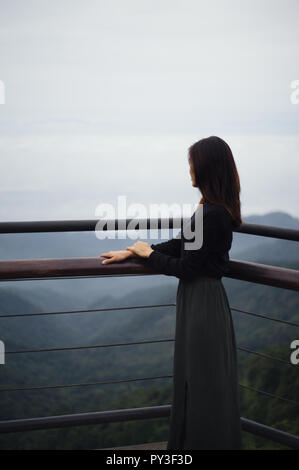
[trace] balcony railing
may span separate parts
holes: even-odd
[[[142,259],[131,259],[124,262],[102,265],[98,258],[70,258],[66,259],[45,259],[0,261],[0,281],[43,279],[70,278],[138,275],[159,275],[143,264]],[[25,419],[10,420],[0,422],[0,433],[22,432],[31,430],[57,428],[126,421],[169,417],[171,405],[149,407],[64,415]],[[237,260],[230,260],[230,270],[226,277],[240,280],[298,291],[299,287],[299,271],[295,270],[249,262],[244,262]],[[67,221],[15,222],[0,222],[0,233],[56,232],[69,231],[94,231],[98,220]],[[299,437],[260,423],[241,417],[241,426],[244,431],[263,437],[295,449],[299,449]],[[244,224],[234,232],[237,232],[295,241],[299,241],[299,230],[289,229],[251,224]],[[97,381],[85,383],[59,384],[36,387],[10,387],[0,388],[0,392],[9,392],[52,389],[133,382],[166,378],[171,378],[171,375],[163,376],[146,377],[109,381]],[[163,338],[158,340],[68,347],[64,348],[53,348],[7,351],[6,354],[19,354],[49,352],[53,351],[119,347],[126,345],[131,345],[174,341],[174,338]],[[102,308],[53,312],[27,313],[19,313],[12,315],[0,314],[0,319],[5,318],[52,315],[139,308],[146,308],[175,306],[174,302],[169,304],[147,305],[128,307]],[[140,219],[140,224],[143,228],[165,228],[166,219]],[[231,310],[259,317],[272,321],[299,327],[299,324],[231,307]],[[275,361],[281,362],[292,367],[291,363],[282,359],[238,346],[239,350]],[[240,387],[299,406],[298,402],[240,384]],[[133,219],[115,220],[115,230],[123,230]],[[169,228],[181,227],[182,219],[170,219]],[[110,230],[110,226],[104,225],[102,230]]]

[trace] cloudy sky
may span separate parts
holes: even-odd
[[[109,202],[116,205],[118,196],[126,195],[129,203],[196,203],[201,196],[191,185],[188,171],[187,150],[192,143],[209,135],[218,135],[226,140],[231,147],[239,170],[242,188],[241,197],[243,215],[281,210],[299,218],[298,200],[299,106],[291,103],[291,82],[299,79],[298,59],[299,55],[299,2],[295,0],[170,0],[69,0],[0,0],[0,79],[5,83],[5,104],[0,105],[0,220],[42,220],[94,218],[97,205]]]

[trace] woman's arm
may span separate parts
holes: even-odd
[[[146,258],[146,265],[150,266],[159,273],[176,277],[180,279],[192,279],[200,274],[204,263],[210,254],[214,251],[222,250],[221,249],[223,242],[223,230],[222,219],[218,212],[211,211],[204,216],[203,223],[203,243],[201,248],[196,250],[191,250],[185,251],[184,255],[180,258],[174,257],[155,250]]]
[[[177,236],[172,239],[168,241],[157,244],[152,244],[150,245],[154,250],[167,255],[176,257],[180,257],[181,253],[182,240],[181,239],[182,233],[182,229]],[[194,214],[193,214],[190,219],[191,221],[192,219]],[[199,206],[199,204],[196,209],[197,210]]]
[[[154,250],[167,255],[175,257],[180,257],[181,253],[181,243],[182,245],[181,235],[182,231],[180,231],[178,235],[172,239],[161,243],[148,245]],[[119,251],[111,251],[107,253],[103,253],[99,256],[104,256],[110,259],[108,260],[104,260],[102,264],[107,264],[113,262],[118,262],[123,260],[129,257],[133,257],[137,258],[141,255],[128,250],[121,250]]]
[[[158,251],[162,253],[170,255],[170,256],[179,257],[181,252],[181,238],[176,237],[168,241],[157,244],[152,244],[150,245],[153,250]]]

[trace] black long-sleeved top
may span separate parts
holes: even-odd
[[[222,206],[209,203],[204,203],[202,208],[203,212],[203,243],[200,249],[185,250],[185,243],[191,243],[192,239],[185,239],[183,231],[178,234],[178,236],[166,242],[151,245],[152,249],[154,250],[146,260],[146,264],[159,273],[176,277],[183,280],[191,280],[197,277],[206,276],[220,279],[224,275],[229,272],[229,251],[231,247],[233,235],[232,233],[233,225],[233,221],[229,212]],[[194,233],[195,225],[195,211],[190,220],[191,224],[191,228]]]

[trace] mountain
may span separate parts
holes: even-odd
[[[270,259],[273,265],[282,266],[287,262],[296,262],[299,258],[298,242],[280,239],[274,239],[267,237],[245,234],[234,232],[233,237],[233,243],[230,252],[230,259],[240,259],[244,261],[257,262],[265,264],[269,264]],[[282,228],[299,229],[299,219],[282,212],[274,212],[263,216],[250,216],[244,219],[245,223],[278,227]]]

